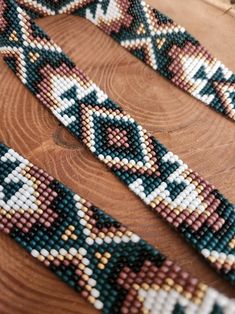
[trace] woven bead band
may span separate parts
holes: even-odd
[[[42,0],[31,1],[25,0],[16,0],[22,5],[35,15],[35,12],[41,16],[65,13],[69,14],[72,13],[86,18],[108,34],[120,44],[127,49],[134,55],[180,88],[214,109],[235,121],[235,74],[213,56],[194,38],[182,27],[178,25],[171,19],[141,0],[107,0],[65,1],[60,0],[55,3],[46,2]]]
[[[22,81],[31,91],[63,124],[74,135],[100,160],[104,162],[122,181],[151,208],[175,228],[210,262],[213,267],[231,281],[235,283],[235,216],[234,205],[224,198],[214,187],[192,170],[175,155],[169,151],[104,93],[79,69],[72,62],[62,51],[31,19],[13,0],[4,0],[1,15],[1,51],[4,55],[4,60]]]
[[[154,314],[181,313],[222,313],[230,314],[234,313],[235,303],[213,289],[208,287],[192,277],[135,234],[99,209],[70,190],[62,184],[18,154],[0,143],[0,230],[8,234],[13,238],[34,257],[48,267],[57,275],[89,301],[96,308],[108,314],[123,313],[150,313]]]

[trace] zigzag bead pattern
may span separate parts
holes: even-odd
[[[132,118],[115,103],[79,69],[72,62],[62,51],[33,21],[27,13],[23,10],[12,0],[4,0],[1,12],[1,46],[0,51],[4,54],[4,59],[9,66],[29,89],[62,123],[72,134],[82,141],[93,154],[104,163],[137,195],[151,208],[181,233],[206,259],[219,272],[231,282],[235,282],[235,215],[234,206],[210,184],[197,173],[192,170],[177,156],[170,152]]]
[[[135,313],[168,314],[175,313],[201,313],[205,314],[214,313],[235,314],[235,303],[217,291],[199,282],[138,236],[96,207],[70,190],[62,184],[18,154],[1,143],[0,145],[0,230],[8,234],[13,238],[35,258],[46,266],[89,301],[95,308],[107,314],[124,313],[122,314]]]
[[[92,22],[109,35],[121,45],[142,61],[158,72],[181,89],[185,91],[212,108],[235,121],[235,74],[231,71],[223,64],[209,53],[206,49],[181,26],[176,24],[173,20],[149,5],[145,1],[137,0],[68,0],[52,1],[48,2],[41,0],[17,0],[23,7],[28,9],[33,15],[37,14],[41,16],[65,13],[69,14],[72,13],[84,17]]]

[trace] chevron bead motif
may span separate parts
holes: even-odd
[[[1,11],[1,51],[7,64],[36,97],[64,124],[70,132],[83,142],[96,157],[103,162],[146,204],[182,234],[210,263],[213,267],[230,281],[235,282],[235,215],[234,206],[210,184],[197,173],[192,170],[177,156],[170,152],[157,140],[114,102],[79,69],[72,62],[62,51],[32,20],[29,15],[11,0],[6,0]],[[225,83],[225,87],[217,87],[223,94],[223,88],[227,88]]]
[[[107,314],[124,313],[150,313],[154,314],[189,313],[225,313],[230,314],[234,313],[235,304],[230,300],[215,290],[199,282],[135,234],[98,208],[76,194],[13,150],[0,143],[0,230],[10,235],[35,258],[46,266],[89,301],[95,308]]]
[[[45,1],[39,0],[30,1],[28,0],[17,0],[18,3],[28,10],[33,16],[37,14],[41,16],[65,13],[69,14],[72,13],[84,17],[92,22],[109,35],[121,45],[142,61],[158,72],[177,86],[212,108],[230,118],[235,120],[235,74],[228,69],[225,65],[215,58],[194,38],[182,27],[160,12],[143,1],[139,0],[96,0],[54,1],[45,4]]]

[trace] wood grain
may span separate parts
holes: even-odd
[[[233,0],[202,0],[216,7],[221,10],[227,14],[229,14],[235,17],[235,1]]]
[[[39,23],[83,70],[104,90],[165,144],[191,166],[221,190],[231,201],[235,202],[235,129],[234,124],[174,87],[119,46],[112,40],[88,22],[80,18],[71,16],[43,18]],[[0,59],[0,139],[60,180],[81,195],[107,211],[177,262],[201,280],[230,296],[235,297],[235,291],[226,281],[219,277],[181,237],[161,220],[157,218],[100,163],[65,130],[52,116],[17,80],[4,63]],[[84,300],[41,265],[36,262],[10,239],[1,234],[0,243],[0,314],[66,314],[70,313],[85,314],[97,313]],[[234,71],[235,19],[200,0],[151,0],[150,3],[169,15],[185,27],[199,39],[221,60]]]

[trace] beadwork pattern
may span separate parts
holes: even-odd
[[[235,207],[220,193],[213,186],[192,170],[175,155],[170,152],[123,110],[92,82],[32,20],[13,0],[4,0],[1,12],[1,51],[6,62],[21,80],[46,107],[50,109],[53,113],[71,133],[81,140],[96,157],[107,165],[120,179],[154,211],[162,217],[182,234],[211,264],[219,272],[231,281],[235,283]]]
[[[209,53],[206,49],[181,26],[176,24],[173,20],[141,0],[62,0],[58,1],[30,0],[16,0],[25,8],[41,16],[46,15],[52,15],[60,13],[72,13],[86,18],[99,27],[134,55],[180,88],[214,109],[232,119],[235,120],[235,74],[231,71],[223,64]]]
[[[56,180],[11,149],[7,148],[4,144],[0,144],[0,229],[11,236],[35,258],[51,269],[55,273],[84,297],[96,308],[108,314],[123,313],[146,313],[157,314],[196,313],[200,314],[217,313],[231,314],[235,312],[235,303],[213,289],[201,283],[164,256],[145,241],[99,209],[73,192]]]

